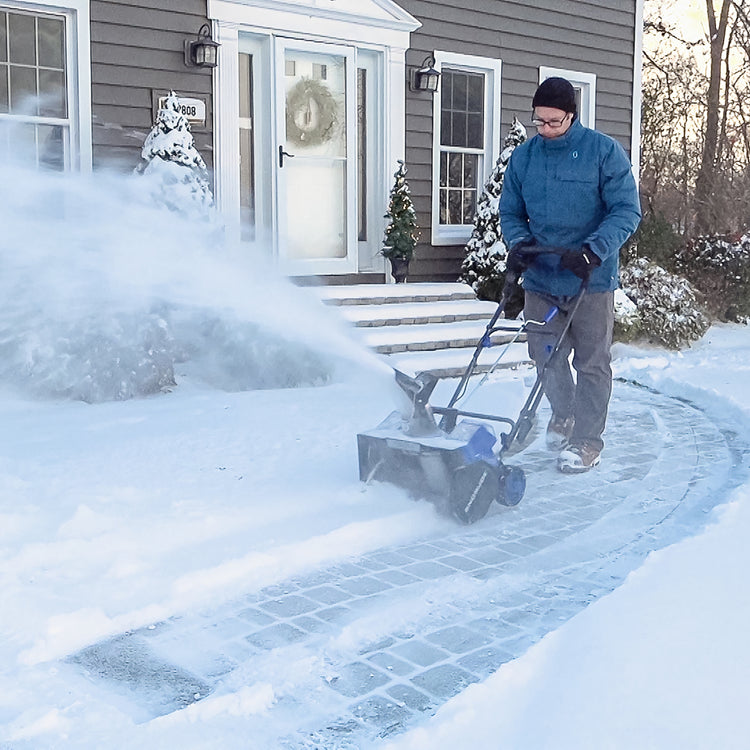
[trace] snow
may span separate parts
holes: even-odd
[[[130,748],[275,748],[271,736],[247,736],[249,720],[279,710],[293,730],[306,708],[280,702],[278,685],[304,687],[320,665],[303,653],[285,663],[266,656],[275,684],[255,679],[252,660],[218,693],[159,718],[137,717],[98,685],[79,677],[66,658],[106,638],[223,606],[232,599],[396,543],[413,541],[454,528],[427,503],[413,502],[397,488],[359,483],[355,434],[373,427],[402,403],[387,365],[361,345],[336,310],[322,306],[316,294],[277,278],[271,268],[227,245],[206,226],[193,227],[143,201],[134,182],[105,176],[62,179],[16,173],[0,187],[3,361],[0,371],[0,684],[0,748],[11,750]],[[618,589],[590,605],[482,682],[467,687],[414,729],[376,744],[381,748],[655,748],[743,748],[750,733],[745,696],[750,660],[747,632],[750,609],[746,572],[750,567],[750,484],[738,486],[695,535],[651,555]],[[690,349],[680,352],[628,345],[615,347],[616,373],[671,396],[687,398],[734,424],[745,445],[749,439],[750,328],[727,324],[714,326]],[[144,353],[140,324],[158,313],[176,345],[167,347],[174,382],[141,397],[119,391],[87,403],[81,400],[80,382],[98,382],[105,370],[140,385],[130,366],[92,347],[70,347],[114,319],[129,324],[107,328],[115,351]],[[337,634],[342,649],[414,619],[406,601]],[[277,380],[258,390],[242,374],[271,353]],[[201,645],[187,641],[174,648],[198,659]],[[425,607],[451,594],[436,584]],[[326,377],[307,379],[312,360],[321,365]],[[501,414],[505,390],[490,392]],[[517,378],[510,390],[515,404],[523,384]],[[304,384],[282,389],[282,376]]]

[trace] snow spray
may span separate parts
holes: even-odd
[[[316,385],[327,382],[354,367],[371,373],[392,374],[380,359],[357,342],[334,310],[325,307],[312,289],[296,287],[276,270],[270,255],[261,248],[229,243],[218,218],[195,220],[156,204],[143,174],[72,174],[7,165],[0,188],[0,246],[2,310],[0,314],[0,381],[38,396],[104,401],[158,393],[174,386],[183,374],[225,390]]]

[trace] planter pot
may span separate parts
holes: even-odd
[[[391,274],[396,283],[404,283],[408,275],[409,261],[408,259],[398,258],[390,258],[391,268]]]

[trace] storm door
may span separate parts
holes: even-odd
[[[356,272],[357,268],[356,108],[356,76],[353,48],[285,39],[276,39],[276,146],[278,247],[280,261],[287,272],[294,274],[318,274]]]

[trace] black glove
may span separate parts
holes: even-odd
[[[507,271],[516,276],[520,275],[533,264],[537,253],[534,250],[536,245],[533,241],[517,243],[510,250],[506,260],[506,265]]]
[[[583,246],[579,251],[568,251],[561,256],[560,266],[563,268],[570,271],[583,280],[587,280],[595,268],[601,265],[601,259],[587,246]]]

